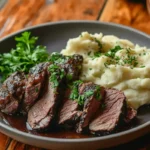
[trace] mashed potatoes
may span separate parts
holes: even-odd
[[[129,105],[136,109],[140,107],[141,105],[150,103],[150,50],[146,49],[146,47],[142,47],[135,45],[131,42],[127,40],[123,39],[119,39],[118,37],[107,35],[109,36],[104,36],[101,34],[90,34],[87,32],[83,32],[79,37],[69,40],[65,49],[61,53],[65,55],[80,54],[84,57],[84,61],[82,75],[81,73],[80,79],[87,81],[91,81],[97,84],[101,85],[105,87],[109,87],[118,89],[124,92],[127,98]]]

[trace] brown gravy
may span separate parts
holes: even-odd
[[[12,127],[17,129],[21,131],[33,134],[41,136],[49,137],[58,138],[66,138],[70,139],[74,138],[72,139],[81,138],[88,138],[93,136],[91,135],[79,134],[74,131],[68,131],[57,129],[58,130],[54,129],[54,131],[46,131],[45,133],[41,133],[29,130],[28,129],[26,125],[26,119],[28,119],[24,116],[11,116],[4,114],[2,114],[3,119],[5,123],[6,123]]]
[[[4,114],[1,114],[0,112],[0,116],[4,117],[3,118],[3,121],[12,127],[24,132],[40,136],[50,137],[57,138],[75,139],[84,138],[94,137],[93,135],[85,134],[79,134],[74,131],[68,131],[57,128],[52,130],[53,131],[47,131],[44,133],[42,133],[34,131],[28,130],[26,122],[27,118],[24,116],[12,116]],[[127,130],[135,127],[136,125],[137,127],[137,121],[133,121],[135,122],[132,122],[132,124],[125,125],[124,127],[117,130],[116,132],[119,132]]]

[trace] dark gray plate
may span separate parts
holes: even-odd
[[[87,31],[91,33],[98,33],[102,32],[104,34],[112,34],[122,38],[128,39],[135,43],[137,43],[142,46],[146,46],[150,48],[150,36],[143,33],[134,29],[119,25],[107,23],[94,22],[82,21],[68,21],[70,22],[49,23],[34,27],[29,28],[8,36],[0,40],[0,53],[4,52],[8,52],[12,47],[15,47],[14,36],[15,36],[26,30],[31,31],[33,36],[39,36],[39,43],[48,47],[49,52],[55,51],[59,51],[66,46],[66,43],[70,37],[71,38],[78,36],[82,31]],[[27,144],[34,145],[40,147],[52,149],[90,149],[104,148],[114,146],[123,143],[128,142],[149,132],[150,130],[150,108],[146,107],[140,110],[138,114],[138,126],[129,130],[107,136],[99,137],[84,139],[66,139],[48,138],[34,135],[22,132],[7,125],[0,119],[0,131],[1,132],[19,141]]]

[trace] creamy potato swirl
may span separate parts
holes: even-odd
[[[127,98],[127,103],[136,109],[145,104],[150,104],[150,50],[145,47],[140,47],[139,45],[135,45],[130,41],[125,39],[121,39],[115,36],[111,35],[105,35],[104,37],[102,33],[98,34],[90,34],[87,32],[83,32],[79,37],[68,40],[67,47],[60,52],[65,55],[80,54],[84,57],[83,69],[81,74],[80,79],[86,81],[91,81],[102,86],[107,87],[115,88],[119,90],[123,91]]]

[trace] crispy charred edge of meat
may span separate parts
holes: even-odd
[[[38,64],[30,69],[29,71],[29,75],[36,77],[37,75],[43,72],[44,69],[45,71],[50,64],[50,62],[44,62],[39,64]]]
[[[18,99],[19,101],[23,99],[25,87],[26,78],[24,72],[18,71],[14,73],[7,78],[4,82],[2,86],[2,87],[6,87],[8,89],[9,93],[11,93],[14,97]],[[19,97],[20,95],[18,94],[21,94],[21,97]],[[22,88],[21,89],[21,90],[18,89]]]
[[[15,114],[17,112],[19,103],[18,100],[15,99],[11,93],[9,93],[8,89],[5,87],[4,87],[0,89],[0,98],[1,96],[0,102],[0,106],[1,112],[2,112],[9,115]]]
[[[52,52],[50,61],[53,65],[54,64],[61,67],[63,70],[64,68],[64,70],[66,74],[66,79],[64,80],[69,81],[69,80],[71,81],[76,80],[78,79],[80,74],[82,70],[83,56],[76,54],[75,54],[71,56],[65,56],[59,53],[53,53]]]
[[[68,60],[62,67],[66,70],[67,76],[66,77],[68,81],[68,77],[72,76],[71,77],[72,79],[70,80],[75,80],[79,79],[79,76],[82,70],[83,57],[80,55],[74,54],[76,55],[71,56],[69,60],[68,58]]]
[[[24,96],[25,84],[26,78],[24,73],[19,71],[14,73],[6,79],[1,88],[0,91],[1,102],[0,106],[1,111],[9,115],[15,114],[20,112],[18,112],[19,110],[19,106]]]
[[[89,132],[89,131],[88,127],[90,122],[94,117],[94,116],[97,112],[100,107],[101,104],[103,100],[103,98],[105,94],[104,88],[91,82],[86,82],[88,83],[83,83],[79,85],[79,94],[82,94],[91,90],[93,90],[93,94],[85,100],[84,104],[83,109],[82,115],[81,115],[79,123],[78,122],[76,132],[79,133],[85,132]],[[98,106],[97,107],[93,114],[89,117],[91,118],[85,118],[90,116],[86,116],[89,114],[87,113],[92,113],[88,111],[90,111],[90,107],[92,107],[92,105],[94,102],[95,101],[96,101]],[[84,124],[86,120],[86,119],[90,119],[89,120],[87,124],[88,125],[84,125]],[[99,96],[97,99],[97,96],[96,96],[99,92]],[[97,91],[97,87],[99,87],[98,89]],[[83,87],[84,85],[85,87],[85,88]]]

